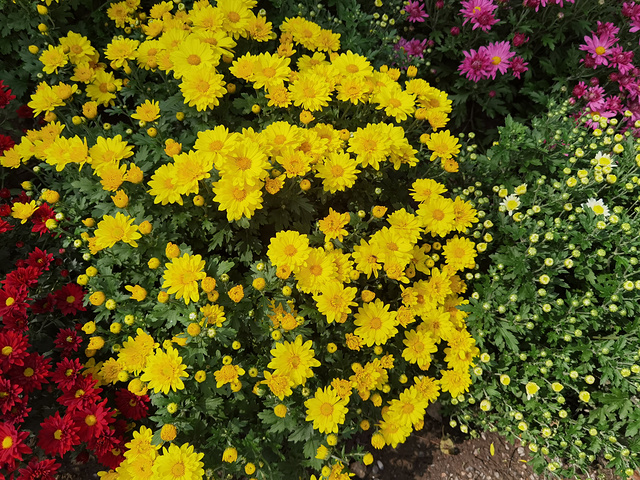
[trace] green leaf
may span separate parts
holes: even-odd
[[[288,437],[289,441],[294,442],[305,442],[310,439],[313,435],[313,427],[311,423],[306,423],[299,427]]]

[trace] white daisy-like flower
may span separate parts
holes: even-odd
[[[603,200],[601,199],[596,200],[595,198],[590,198],[584,206],[591,208],[593,212],[597,215],[603,215],[606,219],[610,214],[608,207],[605,205]]]
[[[512,213],[519,208],[520,204],[520,200],[518,196],[514,194],[506,196],[500,204],[500,206],[503,206],[507,211],[510,216],[514,214]]]
[[[613,164],[610,154],[604,154],[600,151],[595,155],[594,159],[597,161],[597,165],[598,165],[602,167],[607,166],[611,167],[615,167],[617,166],[614,162]]]

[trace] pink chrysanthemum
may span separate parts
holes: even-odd
[[[631,62],[634,56],[634,51],[624,51],[621,46],[617,46],[612,48],[610,52],[611,56],[611,66],[615,68],[622,74],[624,74],[632,70],[633,70],[634,66]]]
[[[469,22],[473,25],[472,30],[479,28],[485,32],[489,31],[493,25],[498,22],[493,13],[498,7],[490,0],[463,0],[461,3],[462,7],[460,13],[464,18],[463,25]]]
[[[425,12],[423,3],[419,0],[409,2],[405,7],[403,11],[407,12],[408,16],[407,20],[412,23],[419,22],[425,22],[423,21],[430,16]]]
[[[510,67],[512,71],[513,76],[519,79],[521,74],[529,70],[527,67],[528,63],[524,61],[522,57],[517,56],[512,58],[510,62]]]
[[[599,36],[593,32],[591,37],[587,36],[584,37],[585,44],[579,46],[580,50],[583,50],[590,54],[590,58],[594,61],[594,69],[598,65],[608,65],[611,47],[617,42],[617,38],[606,36]]]
[[[594,87],[589,87],[585,96],[585,100],[588,102],[586,106],[593,111],[598,111],[604,106],[605,100],[604,96],[605,92],[604,88],[600,86],[592,86]]]
[[[478,51],[471,49],[468,51],[463,51],[465,58],[459,67],[460,73],[465,75],[470,80],[477,82],[482,79],[490,76],[495,67],[491,62],[491,58],[487,52],[485,47],[481,47]]]
[[[486,47],[486,51],[490,58],[493,66],[493,69],[490,76],[495,79],[497,70],[504,74],[507,72],[510,65],[510,59],[516,54],[511,49],[510,43],[507,40],[502,42],[495,42],[490,44]]]

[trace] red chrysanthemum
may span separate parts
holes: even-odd
[[[41,390],[43,384],[47,383],[47,379],[50,375],[51,366],[49,358],[45,358],[41,355],[37,353],[29,353],[24,359],[24,364],[21,366],[13,366],[8,374],[12,380],[23,388],[23,393],[28,394],[35,390]]]
[[[76,383],[77,380],[82,376],[81,372],[83,367],[78,358],[64,358],[58,362],[54,371],[51,376],[51,382],[64,392],[71,390]],[[65,329],[66,332],[72,329]]]
[[[78,428],[74,424],[70,416],[67,414],[62,418],[57,410],[54,415],[49,416],[45,421],[41,423],[41,429],[38,435],[38,444],[44,451],[48,455],[58,455],[62,456],[80,442],[79,438],[77,434]]]
[[[85,294],[84,288],[74,283],[69,283],[54,293],[56,300],[56,307],[65,315],[74,315],[79,311],[86,311],[86,309],[83,305],[83,301]]]
[[[116,469],[124,459],[124,452],[126,451],[125,442],[122,437],[117,435],[115,430],[107,429],[103,435],[94,438],[89,442],[89,446],[94,452],[99,462],[105,466],[112,469]]]
[[[136,395],[125,388],[121,388],[116,391],[115,396],[115,402],[118,409],[124,416],[132,420],[139,420],[148,416],[148,404],[150,400],[149,395],[144,395],[140,396]]]
[[[41,234],[49,232],[49,230],[46,226],[46,221],[55,218],[55,213],[50,207],[47,203],[43,203],[33,214],[30,219],[33,223],[32,231]]]
[[[14,471],[16,462],[22,461],[23,455],[31,453],[31,449],[23,442],[28,436],[30,432],[24,431],[18,431],[13,425],[2,422],[0,425],[0,468],[4,468],[8,471]]]
[[[16,383],[11,382],[9,379],[0,377],[0,413],[5,414],[16,404],[21,402],[21,398],[22,388]]]
[[[31,266],[40,270],[41,271],[49,271],[49,266],[53,260],[53,254],[48,253],[37,247],[28,255],[27,265]]]
[[[11,94],[12,90],[7,86],[3,84],[3,80],[0,80],[0,109],[4,109],[12,100],[16,98],[16,96]]]
[[[57,471],[61,465],[53,459],[48,459],[40,460],[36,457],[33,457],[27,466],[19,470],[17,480],[55,480]]]
[[[28,307],[27,301],[33,300],[28,297],[28,291],[25,289],[21,289],[11,286],[4,286],[6,287],[0,290],[0,317],[4,317],[8,315],[13,315],[24,316]]]
[[[11,149],[15,144],[14,140],[10,137],[6,135],[0,134],[0,154],[7,150]]]
[[[104,399],[102,402],[93,404],[85,408],[78,410],[73,413],[73,419],[76,425],[79,429],[78,434],[81,441],[88,442],[93,438],[100,436],[108,429],[109,424],[115,421],[113,417],[115,412],[106,405],[107,399]]]
[[[82,338],[78,334],[76,330],[71,328],[67,328],[65,329],[61,329],[56,336],[54,343],[55,347],[60,349],[63,351],[61,353],[63,357],[69,356],[71,353],[76,352],[82,343]]]
[[[0,233],[5,233],[12,230],[13,229],[13,225],[3,219],[0,219]]]
[[[32,408],[28,406],[29,397],[25,395],[19,399],[19,401],[13,405],[9,411],[4,415],[4,420],[9,423],[15,426],[19,425],[25,421],[32,409]]]
[[[37,315],[39,314],[52,312],[55,308],[56,300],[54,295],[50,293],[46,297],[36,300],[31,306],[33,313]]]
[[[27,335],[5,328],[0,331],[0,372],[6,372],[11,366],[20,366],[24,364],[24,357],[29,344]]]
[[[33,118],[33,109],[27,105],[21,105],[16,111],[17,114],[19,118],[25,119],[29,119]]]
[[[62,394],[58,399],[58,403],[67,407],[69,412],[85,408],[89,408],[91,404],[95,403],[103,389],[96,387],[97,381],[90,375],[78,377],[72,388]]]
[[[37,268],[31,267],[19,267],[6,275],[5,279],[1,281],[5,288],[10,287],[16,289],[24,289],[28,290],[32,285],[36,284],[41,273]]]
[[[12,210],[10,205],[6,204],[2,204],[1,206],[0,204],[0,217],[6,217],[11,215]]]

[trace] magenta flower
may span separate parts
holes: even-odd
[[[577,98],[581,98],[585,95],[587,91],[587,87],[585,83],[581,81],[573,88],[572,95]]]
[[[493,13],[498,7],[489,0],[463,0],[461,3],[462,7],[460,11],[464,18],[463,25],[469,22],[473,25],[472,31],[479,27],[485,32],[490,30],[492,25],[496,24],[499,20],[495,18]]]
[[[598,19],[597,24],[597,28],[596,33],[599,37],[606,36],[610,37],[614,37],[618,34],[620,29],[610,22],[601,23]]]
[[[521,74],[529,70],[527,67],[528,63],[524,61],[522,57],[516,56],[510,61],[510,67],[512,71],[513,76],[519,79]]]
[[[605,92],[604,88],[600,86],[593,87],[589,87],[585,96],[585,100],[588,102],[587,107],[594,111],[598,111],[604,106],[605,100],[604,96]]]
[[[409,56],[423,58],[424,52],[427,47],[427,42],[426,38],[421,41],[414,39],[408,41],[404,38],[400,38],[400,39],[394,46],[394,50],[398,51],[402,50]]]
[[[512,41],[513,44],[516,48],[520,46],[529,41],[529,37],[524,34],[525,33],[518,32],[517,34],[516,32]]]
[[[408,15],[408,21],[413,23],[418,22],[425,22],[423,21],[430,16],[424,11],[424,6],[420,0],[410,1],[405,7],[404,10]]]
[[[611,49],[611,66],[618,69],[618,70],[622,75],[630,71],[634,68],[633,64],[631,62],[634,56],[634,51],[627,51],[625,52],[621,46],[616,46]]]
[[[617,42],[617,38],[606,36],[601,37],[593,33],[591,37],[588,36],[584,36],[585,44],[580,46],[580,49],[588,52],[594,61],[594,69],[599,65],[608,65],[609,61],[608,57],[610,54],[611,47]]]
[[[487,51],[486,47],[481,47],[478,51],[471,49],[468,51],[463,51],[465,58],[458,69],[461,75],[463,74],[470,80],[477,82],[484,78],[488,78],[495,69],[495,68]]]
[[[486,53],[490,56],[492,65],[494,66],[490,76],[495,79],[497,70],[504,74],[507,72],[510,65],[510,59],[516,54],[511,49],[510,43],[507,40],[502,42],[495,42],[490,44],[486,47]]]

